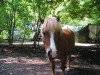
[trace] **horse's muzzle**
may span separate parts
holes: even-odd
[[[52,51],[53,50],[49,49],[46,54],[46,55],[48,58],[52,58]]]

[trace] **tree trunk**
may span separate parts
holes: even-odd
[[[10,20],[8,24],[9,24],[8,35],[8,42],[10,47],[12,47],[13,39],[14,31],[15,23],[15,19],[16,11],[12,10],[10,12],[10,17],[9,15],[10,19]]]

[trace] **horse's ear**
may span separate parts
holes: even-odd
[[[54,15],[52,16],[56,18],[58,22],[60,21],[60,17],[56,15]]]
[[[58,15],[57,19],[59,23],[60,20],[60,17]]]
[[[40,21],[43,25],[44,20],[44,18],[43,20],[40,16],[38,20],[39,20],[39,23]]]

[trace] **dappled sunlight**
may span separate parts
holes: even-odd
[[[51,66],[49,62],[49,60],[47,60],[45,56],[42,56],[46,53],[41,53],[39,49],[38,51],[36,50],[35,49],[32,56],[29,55],[31,54],[30,52],[28,56],[27,53],[29,52],[30,48],[29,46],[26,47],[25,45],[24,48],[20,47],[22,48],[17,47],[15,48],[19,48],[15,50],[21,49],[19,50],[21,51],[15,52],[17,51],[9,51],[8,49],[4,49],[4,53],[1,53],[0,56],[0,75],[51,75],[52,71],[51,70]],[[66,75],[92,75],[90,74],[95,75],[96,75],[96,73],[100,74],[100,65],[95,64],[97,63],[93,64],[89,63],[88,60],[83,60],[82,58],[78,58],[81,56],[78,54],[74,55],[72,55],[72,59],[71,66],[72,70],[69,72],[68,73],[66,69],[65,73],[66,71]],[[60,61],[56,59],[55,61],[56,63],[56,73],[57,75],[61,75],[62,71],[60,68]],[[84,45],[80,43],[76,43],[76,47],[77,46],[81,45],[80,46]],[[86,47],[90,45],[90,46],[92,45],[96,45],[94,44],[85,44]],[[27,47],[27,51],[25,53],[25,51]],[[86,57],[86,54],[85,55]],[[92,73],[93,71],[93,74]]]
[[[82,46],[96,46],[96,44],[84,43],[75,43],[76,46],[79,46],[77,45]]]
[[[91,47],[98,46],[96,44],[92,44],[86,43],[75,43],[76,46],[82,46]]]
[[[37,75],[52,75],[47,73],[49,72],[37,72]]]
[[[6,63],[12,63],[25,64],[48,64],[48,62],[47,61],[37,57],[32,58],[22,57],[6,57],[8,58],[4,58],[0,59],[0,61],[6,61],[4,63],[8,64]]]
[[[36,57],[31,57],[31,58],[27,56],[22,56],[17,53],[12,54],[14,53],[7,55],[8,56],[4,55],[3,56],[5,57],[2,57],[2,55],[0,55],[0,74],[3,75],[51,75],[51,67],[48,60],[46,58]],[[85,63],[85,60],[84,62],[81,58],[81,60],[77,57],[77,59],[75,59],[76,57],[74,56],[73,55],[73,60],[71,64],[72,71],[68,72],[66,71],[68,70],[65,71],[67,75],[82,75],[80,74],[86,75],[90,74],[91,75],[91,71],[92,72],[95,74],[92,75],[96,75],[95,73],[96,73],[100,74],[100,66],[95,64],[94,65],[88,64],[90,63]],[[56,64],[56,73],[57,75],[61,75],[62,72],[60,68],[60,62],[59,60],[55,60]]]
[[[51,71],[49,70],[51,70],[50,66],[48,62],[45,58],[37,57],[32,57],[30,58],[26,56],[25,57],[20,55],[21,56],[16,56],[15,58],[15,56],[1,57],[1,56],[0,54],[1,59],[0,60],[0,75],[2,74],[3,75],[49,75]]]

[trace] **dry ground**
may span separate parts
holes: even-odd
[[[0,75],[51,75],[51,70],[49,62],[46,58],[45,56],[45,52],[38,51],[34,50],[31,52],[30,50],[32,49],[30,48],[27,49],[28,51],[25,52],[26,48],[23,49],[23,48],[18,51],[19,48],[18,48],[15,50],[10,51],[4,48],[2,48],[4,49],[0,48],[0,52],[1,50],[0,55]],[[84,60],[79,58],[80,57],[73,57],[71,65],[73,69],[74,70],[67,72],[66,70],[66,75],[100,75],[100,65],[95,64],[87,63],[88,62]],[[59,61],[56,61],[56,73],[57,75],[61,75],[60,65]],[[28,52],[29,51],[29,54]]]

